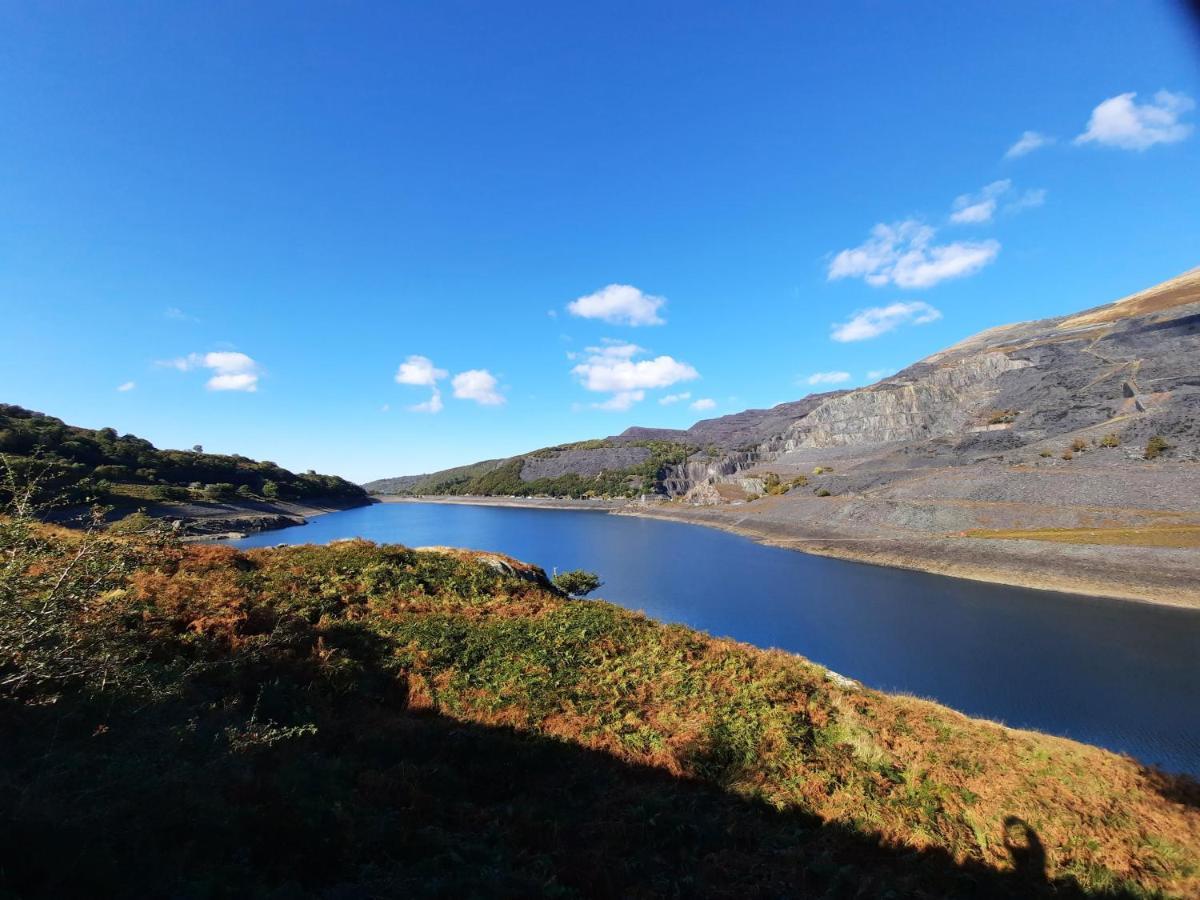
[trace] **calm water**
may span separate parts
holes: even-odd
[[[584,511],[559,511],[405,503],[376,505],[318,517],[306,526],[255,535],[236,543],[243,547],[322,542],[354,536],[411,545],[449,545],[497,551],[553,569],[584,568],[600,572],[606,583],[598,595],[651,616],[767,647],[792,650],[876,688],[930,697],[969,714],[1070,737],[1121,751],[1171,770],[1200,774],[1200,612],[1005,587],[833,560],[760,545],[739,536],[697,526]]]

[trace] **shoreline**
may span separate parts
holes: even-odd
[[[331,502],[327,499],[317,498],[309,502],[297,501],[257,502],[253,504],[223,503],[202,507],[196,505],[180,506],[163,505],[146,511],[155,517],[182,522],[180,540],[186,543],[202,543],[241,539],[250,535],[307,525],[310,519],[331,513],[373,505],[377,500],[367,497],[361,502]],[[197,514],[202,509],[204,514]]]
[[[452,496],[420,497],[380,496],[372,498],[385,503],[431,503],[553,510],[590,510],[715,528],[770,546],[840,560],[980,582],[1117,601],[1196,610],[1200,609],[1200,574],[1156,572],[1158,583],[1146,580],[1144,556],[1153,555],[1150,547],[1098,547],[1110,558],[1124,554],[1123,565],[1096,578],[1095,561],[1087,556],[1096,547],[1040,542],[951,537],[930,533],[920,535],[864,536],[814,532],[800,523],[786,525],[746,523],[749,516],[722,511],[717,507],[681,507],[662,502],[650,506],[627,500],[574,500],[567,498],[532,498]]]

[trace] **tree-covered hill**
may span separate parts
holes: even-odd
[[[191,450],[161,450],[148,441],[131,434],[119,435],[112,427],[95,430],[68,425],[56,418],[11,404],[0,404],[0,452],[9,466],[19,470],[22,477],[33,473],[41,478],[45,493],[71,501],[87,502],[223,500],[236,498],[303,501],[308,499],[353,500],[366,497],[362,488],[340,477],[310,471],[299,475],[270,462],[253,460],[242,456],[205,453],[199,446]]]
[[[491,460],[423,475],[381,479],[367,483],[364,487],[373,494],[389,495],[546,496],[578,498],[627,498],[660,491],[662,480],[669,468],[683,463],[699,448],[673,440],[608,438],[551,446],[506,459]]]

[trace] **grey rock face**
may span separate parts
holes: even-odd
[[[557,451],[544,456],[532,455],[525,458],[520,474],[521,481],[530,482],[546,478],[552,478],[571,473],[588,476],[631,468],[644,463],[651,455],[650,450],[643,447],[613,447],[593,449],[576,449]]]

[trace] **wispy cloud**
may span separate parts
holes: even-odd
[[[661,355],[651,359],[635,359],[646,350],[631,343],[609,341],[600,346],[588,347],[586,359],[572,368],[571,372],[587,391],[611,394],[608,399],[594,404],[595,408],[610,410],[623,410],[644,399],[646,390],[668,387],[677,383],[698,378],[699,374],[695,368],[668,355]]]
[[[505,404],[505,397],[497,391],[498,380],[488,371],[484,369],[474,369],[465,371],[454,376],[452,380],[453,393],[456,398],[472,400],[482,405],[493,406]]]
[[[1004,213],[1013,214],[1028,209],[1036,208],[1044,205],[1047,194],[1047,190],[1043,188],[1027,189],[1016,197],[1005,204]]]
[[[185,372],[203,368],[209,370],[213,373],[206,383],[207,389],[215,391],[227,391],[256,392],[262,369],[259,364],[247,354],[235,351],[215,351],[206,353],[191,353],[186,356],[158,362],[159,364]]]
[[[167,307],[163,312],[163,318],[174,321],[187,322],[195,323],[200,321],[197,317],[187,313],[178,307]]]
[[[828,371],[814,373],[808,376],[804,381],[809,385],[825,385],[843,383],[851,379],[850,373],[843,371]]]
[[[1055,143],[1055,138],[1046,135],[1033,130],[1026,130],[1021,136],[1004,154],[1005,158],[1016,158],[1024,156],[1041,148]]]
[[[874,227],[868,240],[857,247],[845,249],[836,254],[828,268],[827,277],[830,281],[845,278],[861,278],[873,287],[892,284],[905,289],[927,288],[949,279],[964,277],[975,273],[993,261],[1000,251],[1001,245],[995,240],[972,242],[959,241],[934,245],[935,229],[917,220],[909,219],[890,224],[880,223]]]
[[[716,401],[711,398],[699,398],[690,404],[690,409],[698,411],[705,411],[713,409],[716,405]]]
[[[128,392],[134,390],[137,384],[133,381],[126,381],[118,386],[116,389],[119,392]]]
[[[636,326],[661,325],[666,322],[658,313],[666,301],[661,297],[647,294],[632,285],[611,284],[598,291],[576,299],[568,304],[567,309],[573,316],[589,319],[597,319],[613,324]]]
[[[982,224],[990,221],[995,213],[999,198],[1011,189],[1011,180],[1003,179],[988,184],[976,194],[964,194],[957,197],[954,202],[950,220],[957,224]]]
[[[660,405],[671,405],[688,400],[692,397],[691,392],[680,392],[682,393],[670,394],[661,397],[658,401]]]
[[[879,307],[873,307],[857,311],[848,321],[833,325],[831,334],[832,340],[840,342],[853,342],[874,338],[907,324],[921,325],[931,323],[940,319],[943,315],[936,308],[922,301],[898,302]]]
[[[408,406],[407,409],[412,412],[427,413],[435,414],[441,411],[444,407],[441,392],[439,388],[434,385],[429,400],[423,402]]]
[[[1075,144],[1095,143],[1129,150],[1144,150],[1158,143],[1174,143],[1184,140],[1192,131],[1192,125],[1181,122],[1180,118],[1195,107],[1194,99],[1185,94],[1161,90],[1155,94],[1153,100],[1143,103],[1136,103],[1136,92],[1124,93],[1105,100],[1096,106],[1092,112],[1086,130],[1074,139]]]

